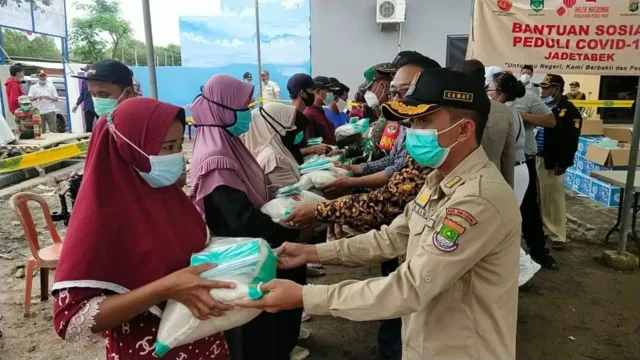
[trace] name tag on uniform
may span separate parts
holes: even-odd
[[[414,212],[418,214],[421,217],[426,220],[428,217],[429,216],[427,210],[416,203],[413,207]]]

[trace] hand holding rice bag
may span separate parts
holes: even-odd
[[[191,267],[206,263],[216,263],[217,266],[202,273],[201,277],[205,278],[232,282],[236,285],[234,289],[213,289],[209,292],[215,300],[229,305],[236,300],[255,300],[264,296],[259,286],[274,279],[276,275],[277,258],[266,241],[262,239],[250,238],[213,238],[210,244],[202,252],[195,254],[191,257]],[[212,317],[203,321],[195,318],[186,306],[174,300],[169,300],[163,312],[156,342],[154,355],[162,356],[175,347],[193,342],[211,335],[243,325],[258,316],[261,310],[244,308],[234,308],[228,311],[221,317]]]
[[[312,202],[326,201],[326,199],[321,196],[312,193],[308,191],[303,191],[298,195],[273,199],[261,207],[261,212],[271,217],[274,222],[278,222],[290,215],[291,211],[301,204]]]

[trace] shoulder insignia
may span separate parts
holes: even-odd
[[[459,217],[463,219],[469,223],[472,226],[477,224],[477,220],[468,212],[464,210],[457,208],[447,208],[446,210],[446,214],[449,215],[454,215]]]
[[[560,109],[560,111],[559,116],[562,117],[565,115],[567,109]]]
[[[461,181],[462,181],[462,178],[458,176],[457,176],[449,180],[445,185],[445,187],[450,189],[451,188],[453,187]]]
[[[581,128],[580,127],[580,119],[574,119],[574,127],[577,129]]]
[[[444,252],[451,252],[457,249],[458,247],[457,241],[461,234],[465,232],[466,228],[446,216],[441,226],[439,231],[433,235],[433,243],[436,248]]]
[[[427,204],[430,199],[431,192],[430,188],[425,186],[421,191],[415,201],[417,204],[423,207]]]

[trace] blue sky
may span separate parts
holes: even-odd
[[[180,37],[183,66],[202,67],[222,67],[235,64],[257,64],[254,0],[222,0],[220,13],[215,16],[188,16],[180,17]],[[262,62],[268,67],[276,67],[282,75],[300,72],[309,72],[310,60],[310,13],[309,0],[262,0],[260,4],[260,23]]]

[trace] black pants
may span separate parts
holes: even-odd
[[[93,125],[95,121],[98,117],[96,113],[92,111],[84,111],[84,119],[86,132],[92,132]]]
[[[522,219],[522,230],[523,236],[530,251],[530,255],[535,258],[543,257],[545,253],[545,238],[543,228],[543,224],[540,209],[538,202],[537,174],[536,167],[536,157],[527,157],[526,162],[529,173],[529,183],[520,208]]]
[[[402,321],[399,317],[394,319],[382,320],[380,323],[377,340],[377,352],[386,360],[391,360],[400,359],[402,356],[402,342],[401,335]],[[381,263],[381,270],[382,276],[387,276],[393,272],[399,267],[399,263],[398,258]]]

